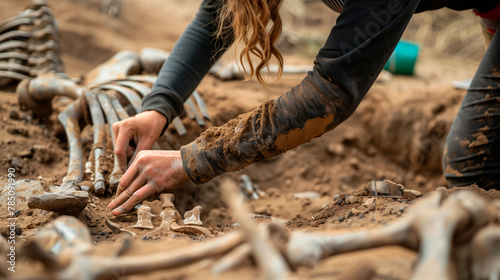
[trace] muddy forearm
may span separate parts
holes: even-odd
[[[300,84],[287,93],[274,100],[267,101],[251,112],[239,116],[223,126],[210,128],[193,142],[181,148],[181,153],[185,169],[192,181],[196,183],[203,183],[223,173],[238,170],[250,164],[285,152],[313,139],[332,129],[348,117],[354,110],[359,102],[351,97],[341,88],[323,79],[317,72],[318,66]]]

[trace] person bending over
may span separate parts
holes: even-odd
[[[141,113],[113,125],[116,146],[115,151],[124,174],[118,187],[116,197],[107,207],[116,215],[129,211],[137,204],[151,195],[177,187],[190,180],[198,185],[224,173],[239,170],[250,164],[281,154],[332,130],[352,115],[380,73],[400,39],[413,14],[446,7],[456,10],[471,9],[480,16],[484,32],[490,43],[450,130],[443,155],[443,169],[449,185],[464,185],[475,183],[484,189],[500,188],[500,36],[494,35],[500,21],[500,0],[323,0],[326,6],[341,13],[314,61],[314,66],[301,83],[274,100],[267,101],[251,112],[241,115],[222,126],[209,128],[196,139],[177,151],[149,151],[154,142],[164,131],[174,117],[182,113],[184,102],[198,85],[206,73],[231,44],[242,45],[238,60],[246,66],[247,78],[256,77],[260,83],[264,83],[260,72],[274,56],[282,70],[283,58],[274,45],[280,35],[282,26],[279,11],[282,0],[203,0],[195,18],[183,33],[161,70],[151,93],[143,99]]]

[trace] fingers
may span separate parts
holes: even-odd
[[[117,189],[115,197],[118,197],[124,190],[128,188],[131,183],[135,180],[138,175],[140,171],[139,169],[139,165],[135,160],[131,165],[126,171],[121,178]]]
[[[157,188],[155,188],[152,182],[149,182],[141,188],[134,192],[127,201],[126,201],[120,206],[112,211],[112,214],[116,216],[125,213],[129,211],[139,203],[157,192]]]
[[[138,176],[128,187],[124,188],[120,195],[117,194],[116,198],[112,201],[110,203],[107,207],[107,209],[113,209],[117,207],[128,199],[132,196],[133,196],[135,191],[146,184],[146,178],[143,176]]]
[[[152,145],[154,142],[155,141],[151,138],[147,137],[143,137],[139,142],[133,154],[130,159],[130,162],[133,162],[139,152],[143,150],[147,150],[151,149]]]
[[[132,137],[130,133],[127,129],[121,130],[121,134],[120,132],[120,128],[121,122],[120,122],[113,124],[113,132],[115,139],[115,154],[117,157],[119,165],[122,171],[125,171],[127,167],[127,156],[126,151],[128,150],[129,142]]]

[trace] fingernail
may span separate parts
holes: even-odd
[[[112,200],[108,205],[106,208],[106,210],[110,210],[111,209],[110,205],[112,204],[114,200]]]

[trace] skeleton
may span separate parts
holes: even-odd
[[[52,71],[57,72],[64,72],[64,67],[63,63],[60,57],[60,47],[56,24],[53,15],[50,11],[45,0],[35,0],[21,13],[0,23],[0,85],[4,85],[26,79],[29,79]]]
[[[51,115],[50,100],[56,95],[64,95],[70,97],[80,96],[61,113],[59,118],[65,129],[70,145],[70,167],[75,167],[68,170],[67,178],[71,171],[78,179],[74,181],[79,184],[84,176],[81,143],[79,136],[81,130],[79,126],[79,120],[85,119],[87,123],[94,123],[94,134],[93,161],[85,166],[92,171],[93,183],[93,188],[96,193],[102,195],[106,191],[106,182],[113,191],[116,190],[119,180],[122,174],[115,155],[112,171],[104,170],[102,165],[107,153],[106,145],[107,133],[113,140],[112,124],[129,116],[123,105],[128,103],[129,110],[140,112],[141,97],[150,92],[156,78],[152,76],[144,76],[130,75],[137,72],[141,63],[138,56],[132,52],[125,51],[119,53],[105,63],[89,73],[88,78],[90,79],[86,86],[79,86],[70,80],[57,74],[45,75],[30,81],[24,81],[18,86],[19,102],[25,108],[29,108],[35,111],[40,115]],[[153,149],[174,149],[179,147],[176,141],[166,133],[153,145]],[[178,117],[172,122],[179,132],[185,133],[186,131]],[[86,108],[90,108],[90,117],[88,112]],[[49,112],[42,112],[39,108]],[[115,78],[110,80],[112,74]],[[109,127],[109,133],[105,132]],[[93,162],[93,169],[90,167]]]
[[[151,213],[151,207],[145,205],[141,205],[138,209],[137,213],[138,217],[138,221],[137,222],[133,227],[133,228],[146,229],[154,229],[154,225],[152,223],[151,218],[155,216],[155,215]]]

